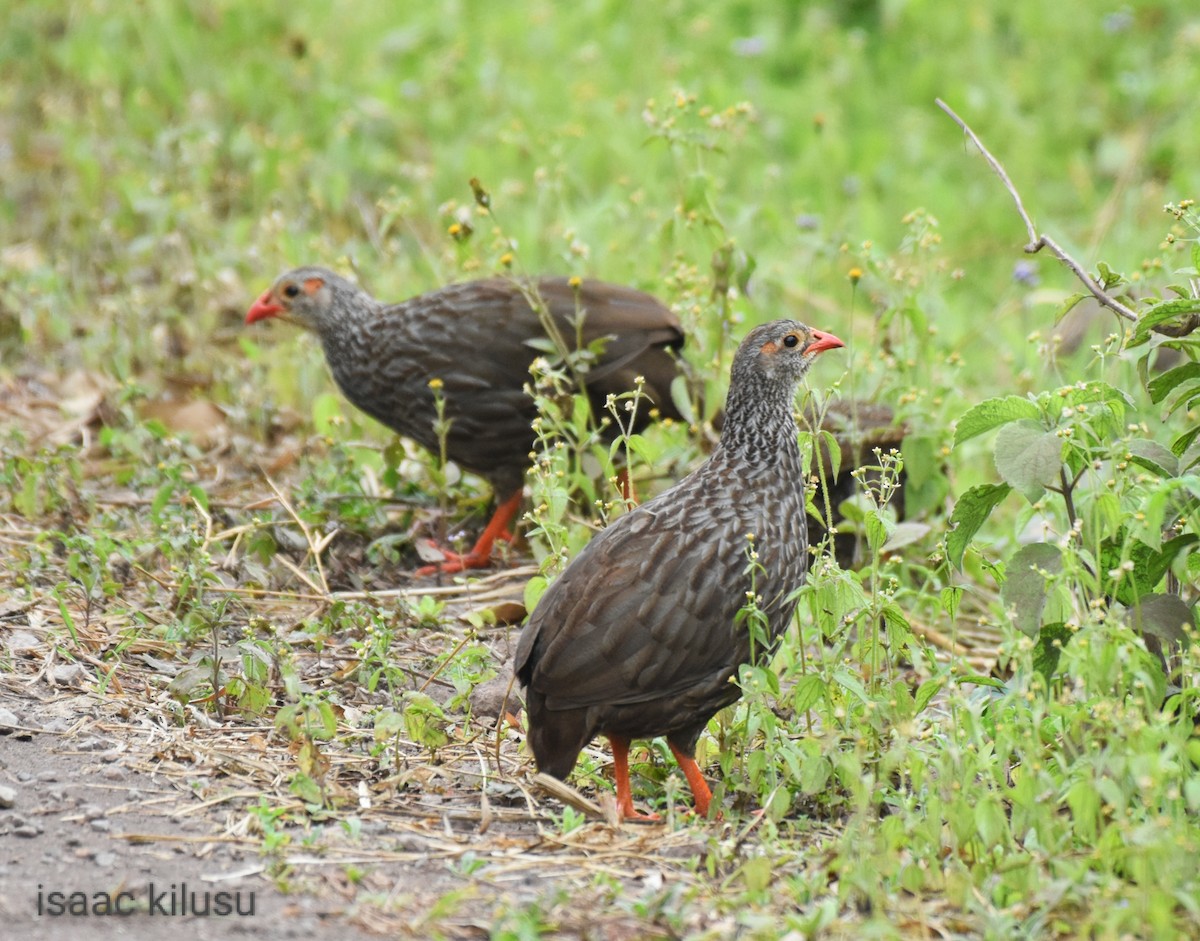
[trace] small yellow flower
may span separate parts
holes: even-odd
[[[441,390],[444,386],[444,381],[440,378],[436,377],[429,380],[428,387],[436,391]]]
[[[582,284],[582,280],[580,276],[576,275],[569,279],[568,283],[571,288],[576,290],[580,288]]]
[[[863,270],[858,267],[852,267],[849,271],[847,276],[852,283],[856,285],[861,279],[863,275]]]
[[[463,231],[463,227],[459,222],[454,222],[448,228],[448,234],[453,237],[459,237]]]
[[[514,261],[513,253],[509,252],[505,252],[499,259],[501,265],[505,267],[511,267]]]

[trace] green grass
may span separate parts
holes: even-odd
[[[1009,4],[995,10],[924,2],[361,5],[333,14],[325,4],[10,4],[0,40],[0,384],[73,398],[80,375],[99,378],[104,424],[57,446],[47,433],[71,417],[21,410],[3,431],[0,503],[15,561],[0,581],[7,596],[46,605],[59,651],[71,657],[102,623],[121,639],[102,654],[111,668],[142,643],[190,668],[173,693],[235,717],[272,720],[300,757],[284,773],[315,815],[349,816],[316,757],[353,739],[337,719],[345,686],[305,687],[288,655],[351,637],[376,714],[366,732],[379,774],[465,746],[470,725],[417,689],[435,671],[457,698],[495,671],[474,639],[456,655],[457,623],[430,597],[381,608],[354,599],[322,607],[287,637],[268,602],[222,600],[226,581],[304,591],[278,560],[321,578],[304,538],[342,527],[326,562],[331,588],[389,588],[412,565],[406,533],[442,500],[477,526],[478,482],[450,485],[428,456],[404,451],[334,397],[317,345],[288,331],[240,327],[246,306],[284,268],[310,261],[352,270],[379,297],[396,298],[500,269],[588,274],[645,287],[676,307],[689,330],[688,357],[718,400],[735,340],[754,322],[791,315],[851,340],[848,355],[821,361],[812,383],[891,403],[914,430],[903,446],[912,509],[930,532],[885,554],[892,517],[868,500],[857,514],[871,549],[860,573],[819,564],[801,597],[802,625],[771,669],[746,673],[747,699],[715,721],[700,754],[729,808],[680,890],[628,899],[598,876],[581,876],[600,917],[631,919],[650,935],[775,937],[780,923],[799,937],[1189,937],[1200,933],[1200,765],[1195,652],[1165,671],[1154,651],[1195,611],[1200,575],[1195,376],[1148,364],[1123,324],[1101,314],[1073,347],[1054,342],[1056,312],[1079,283],[1046,253],[1030,257],[1011,197],[933,100],[946,99],[1003,162],[1036,222],[1094,272],[1102,260],[1127,279],[1111,288],[1139,310],[1195,280],[1195,214],[1161,210],[1200,193],[1193,100],[1200,83],[1200,16],[1184,2]],[[584,472],[577,416],[560,415],[547,425],[572,447],[540,464],[533,479],[536,557],[575,553],[615,495]],[[497,937],[537,937],[579,917],[562,887],[488,911]],[[145,404],[178,392],[222,407],[228,451],[181,437]],[[702,458],[692,434],[657,428],[634,452],[645,477],[677,477]],[[995,677],[930,651],[929,630],[960,641],[979,623],[1002,639]],[[256,467],[269,464],[293,507],[247,505],[267,495]],[[662,796],[666,761],[637,765],[647,801]],[[448,931],[460,899],[448,891],[428,930]],[[1176,341],[1185,371],[1199,357],[1194,335]],[[474,204],[471,177],[491,193],[491,213]],[[575,780],[586,787],[601,775],[587,755]],[[589,828],[572,811],[558,816],[562,831]],[[470,630],[497,631],[477,613]]]

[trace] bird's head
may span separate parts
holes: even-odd
[[[290,321],[302,327],[319,332],[323,322],[334,307],[335,295],[347,292],[357,292],[357,288],[329,270],[317,267],[306,267],[292,270],[280,276],[269,289],[264,292],[247,312],[245,323],[250,324],[263,319],[275,317]]]
[[[741,345],[734,368],[751,369],[775,381],[786,383],[797,383],[808,370],[819,353],[844,346],[844,342],[836,336],[791,320],[779,320],[757,327],[749,333]]]

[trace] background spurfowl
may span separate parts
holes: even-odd
[[[627,759],[630,739],[665,736],[693,791],[697,812],[707,814],[712,795],[694,759],[695,744],[712,715],[741,696],[732,679],[742,663],[766,661],[796,608],[789,595],[802,583],[807,569],[805,489],[792,406],[796,387],[818,353],[844,345],[839,338],[783,319],[752,329],[735,354],[720,443],[707,461],[679,484],[620,518],[592,540],[544,594],[521,635],[513,668],[526,690],[528,740],[540,770],[563,779],[570,773],[584,744],[600,733],[612,743],[619,813],[639,817],[632,805]],[[754,642],[747,624],[736,619],[752,594],[765,615],[765,636]]]
[[[530,425],[538,412],[526,390],[531,362],[545,351],[534,344],[547,339],[546,332],[526,293],[540,297],[569,349],[602,340],[602,349],[583,377],[596,417],[604,416],[605,397],[634,389],[636,376],[645,377],[644,390],[659,417],[682,418],[670,395],[671,382],[681,373],[675,353],[683,345],[683,333],[677,317],[653,296],[630,288],[587,279],[545,278],[523,285],[501,278],[460,283],[392,305],[380,302],[349,281],[323,268],[307,267],[286,272],[249,308],[246,323],[277,316],[316,332],[337,385],[355,406],[400,434],[437,453],[435,393],[429,380],[439,379],[449,426],[446,445],[448,458],[489,481],[498,507],[473,548],[465,555],[446,553],[446,562],[419,570],[418,575],[487,566],[495,539],[504,533],[520,508],[524,478],[535,437]],[[633,431],[642,429],[651,419],[651,406],[644,402],[636,412]]]

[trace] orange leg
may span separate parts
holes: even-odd
[[[493,545],[497,539],[512,540],[512,534],[508,532],[509,526],[520,510],[523,494],[519,488],[512,496],[498,506],[492,518],[472,549],[465,555],[445,551],[446,558],[444,562],[423,567],[417,570],[415,576],[421,577],[439,573],[450,574],[467,570],[486,567],[490,564]]]
[[[712,794],[702,774],[694,757],[684,752],[668,739],[668,743],[693,792],[696,813],[704,817],[708,817]]]
[[[617,798],[617,809],[623,819],[654,820],[660,819],[656,813],[648,815],[637,812],[633,806],[628,766],[628,753],[631,740],[626,737],[608,734],[613,753]]]

